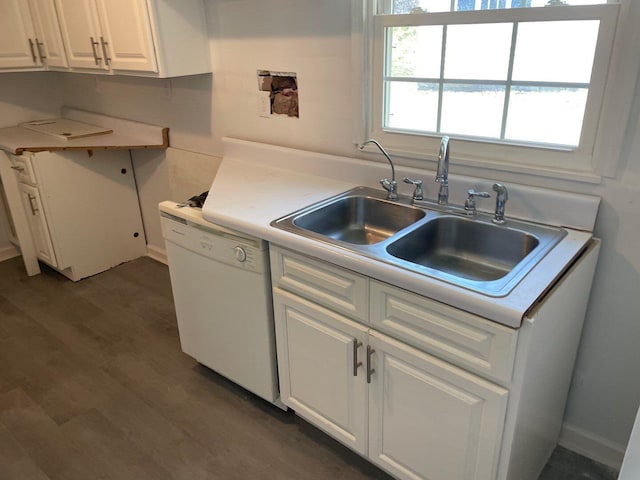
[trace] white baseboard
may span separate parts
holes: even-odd
[[[0,262],[16,257],[20,255],[19,251],[12,245],[9,245],[4,247],[0,247]]]
[[[599,436],[570,425],[564,424],[560,434],[559,444],[564,447],[598,462],[620,471],[626,447],[618,444]]]
[[[168,264],[167,254],[165,249],[151,245],[147,245],[147,255],[151,258],[157,261],[166,265]]]

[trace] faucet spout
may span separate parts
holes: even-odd
[[[494,216],[492,222],[500,225],[506,222],[504,219],[506,203],[508,199],[508,191],[505,185],[496,182],[493,186],[493,190],[497,193],[496,200],[496,206]]]
[[[390,200],[398,200],[397,183],[395,175],[395,168],[392,159],[386,151],[379,142],[374,139],[368,139],[359,146],[359,150],[363,150],[365,146],[371,143],[375,145],[385,157],[389,163],[391,170],[392,176],[391,180],[385,179],[379,180],[382,186],[388,193],[387,198]]]
[[[441,184],[438,195],[438,203],[442,205],[448,204],[448,182],[449,160],[449,136],[443,136],[441,140],[439,153],[438,156],[438,160],[437,171],[435,181]]]

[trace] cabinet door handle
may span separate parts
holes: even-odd
[[[30,194],[28,194],[29,201],[31,210],[32,211],[32,215],[35,216],[38,212],[39,211],[37,207],[34,207],[34,203],[33,203],[36,198],[34,195]]]
[[[101,35],[100,40],[101,43],[106,66],[109,66],[111,61],[111,57],[109,55],[107,47],[109,43],[105,41],[103,35],[102,37]]]
[[[366,353],[367,361],[366,369],[367,371],[367,383],[370,384],[372,375],[375,371],[375,369],[371,368],[371,358],[372,354],[376,351],[369,345],[367,345],[367,349]]]
[[[25,170],[25,168],[21,166],[11,166],[11,168],[19,172],[24,172]]]
[[[40,59],[41,63],[45,63],[46,58],[47,58],[45,54],[43,53],[44,49],[44,43],[39,41],[37,37],[36,36],[35,43],[35,44],[37,48],[37,52]]]
[[[362,366],[362,362],[358,362],[358,348],[362,346],[362,342],[361,342],[354,338],[353,341],[353,376],[357,378],[357,371],[360,366]]]
[[[91,44],[92,48],[92,51],[96,65],[99,66],[101,61],[102,61],[102,57],[99,57],[97,52],[97,48],[99,44],[99,42],[95,41],[94,37],[90,37]]]
[[[28,40],[33,63],[37,63],[37,59],[35,51],[35,46],[33,41],[30,37]]]

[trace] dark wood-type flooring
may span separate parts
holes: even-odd
[[[45,266],[42,275],[30,278],[25,275],[20,258],[0,263],[0,480],[79,479],[147,480],[254,479],[390,479],[387,475],[289,412],[282,411],[229,382],[182,353],[180,349],[167,267],[145,257],[75,284]],[[540,479],[615,479],[614,473],[566,450],[558,449]],[[571,466],[583,462],[578,469]]]

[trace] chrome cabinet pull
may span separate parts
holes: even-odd
[[[19,172],[24,172],[25,170],[25,168],[20,166],[11,166],[11,168]]]
[[[34,44],[33,40],[30,37],[28,40],[31,54],[33,62],[36,63],[37,63],[37,59],[35,51]]]
[[[357,371],[360,366],[362,366],[362,362],[358,362],[358,348],[362,346],[362,342],[361,342],[354,338],[353,341],[353,376],[357,378]]]
[[[28,194],[29,201],[31,210],[32,211],[32,215],[35,216],[39,210],[37,209],[39,208],[34,207],[34,203],[33,203],[36,198],[34,195],[30,194]]]
[[[105,41],[103,35],[102,37],[101,35],[100,40],[101,43],[106,66],[109,66],[112,59],[109,55],[107,47],[109,43]]]
[[[92,49],[93,54],[95,62],[96,65],[99,66],[101,61],[102,61],[102,57],[99,57],[97,52],[97,48],[99,44],[99,42],[95,41],[94,37],[90,37],[90,38]]]
[[[47,57],[46,56],[43,52],[44,50],[44,43],[39,41],[37,37],[36,36],[35,42],[37,49],[38,55],[40,59],[41,63],[44,63]]]
[[[367,363],[366,367],[367,373],[367,383],[370,384],[371,382],[371,378],[373,373],[375,373],[375,369],[371,368],[371,358],[372,354],[376,351],[369,345],[367,345],[367,350],[366,354],[367,358]]]

